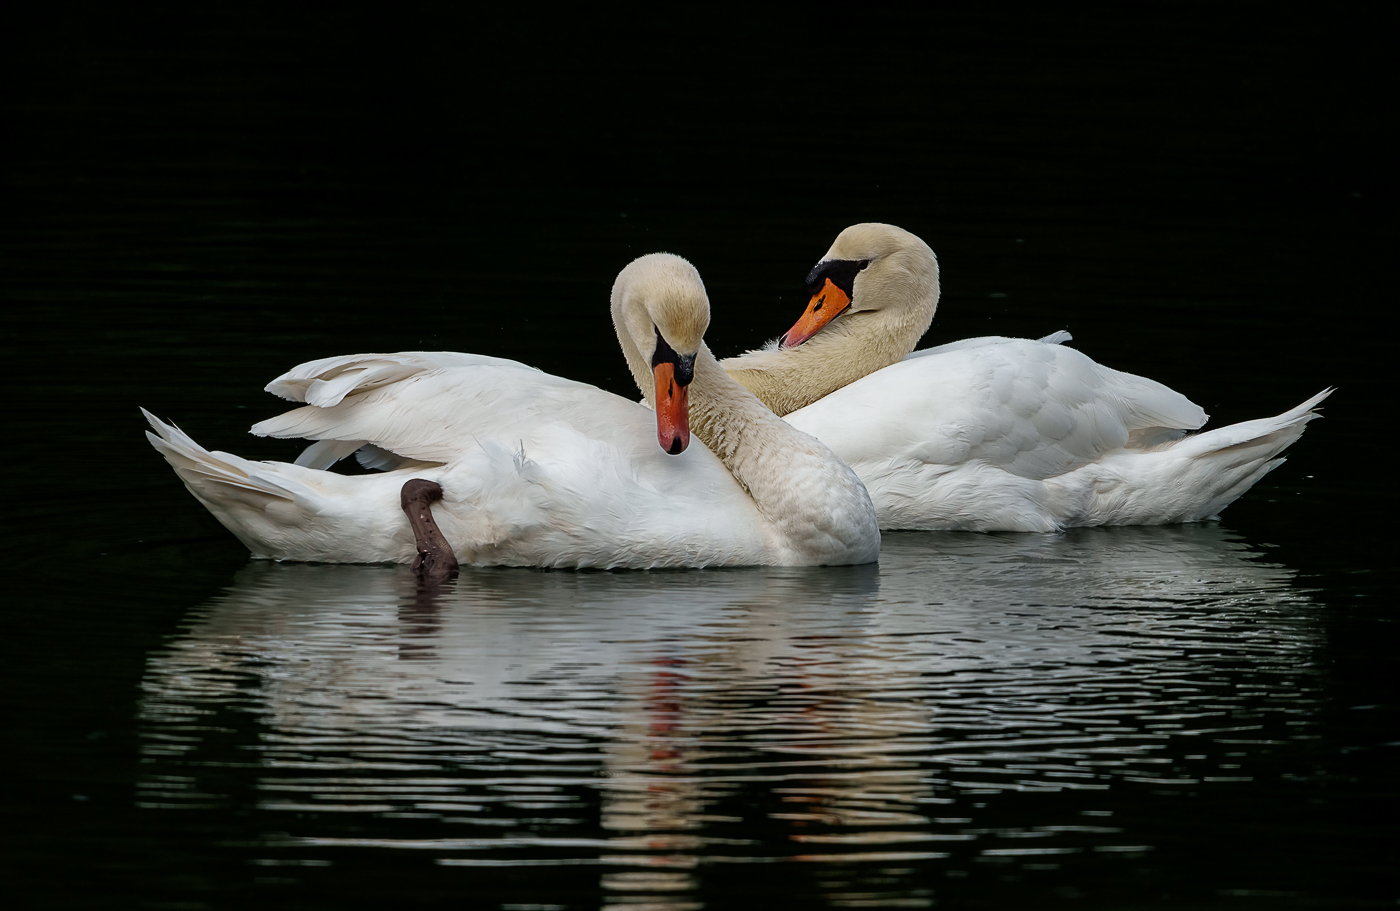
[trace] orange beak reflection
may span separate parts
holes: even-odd
[[[827,277],[822,287],[811,299],[805,312],[797,322],[779,341],[780,348],[790,348],[798,346],[812,337],[822,328],[850,307],[850,298]]]
[[[658,440],[663,450],[673,455],[683,452],[690,442],[690,433],[688,423],[688,386],[676,382],[674,363],[662,362],[654,366],[656,415]]]

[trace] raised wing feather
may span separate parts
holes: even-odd
[[[439,369],[488,365],[503,366],[510,365],[537,372],[534,368],[510,360],[483,355],[454,352],[400,352],[387,354],[360,354],[330,357],[306,362],[290,370],[267,385],[264,390],[289,400],[327,407],[340,403],[345,397],[378,389],[417,374]]]
[[[593,387],[556,377],[511,361],[492,358],[479,363],[420,371],[390,384],[359,391],[328,407],[308,405],[256,424],[251,431],[258,435],[326,441],[342,441],[357,448],[368,443],[405,458],[433,462],[448,462],[474,441],[489,438],[528,444],[544,427],[561,422],[587,430],[634,421],[644,407]],[[654,435],[643,433],[636,442],[637,447],[655,446]],[[341,451],[332,445],[319,447],[333,454]]]

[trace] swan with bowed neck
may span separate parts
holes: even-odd
[[[725,369],[794,426],[823,441],[855,470],[869,490],[884,530],[1050,531],[1075,526],[1177,523],[1212,518],[1283,461],[1279,456],[1318,414],[1314,409],[1333,390],[1327,389],[1283,414],[1194,434],[1208,419],[1201,407],[1161,383],[1106,367],[1062,343],[1071,337],[1062,331],[1042,339],[976,338],[910,353],[934,316],[939,294],[938,263],[931,249],[915,235],[887,224],[862,224],[845,229],[807,278],[811,300],[799,322],[770,348],[720,362]]]
[[[444,498],[432,511],[460,561],[470,564],[611,568],[775,564],[856,564],[878,559],[879,535],[873,505],[853,472],[820,443],[784,422],[725,374],[701,339],[710,319],[708,301],[697,271],[680,257],[652,253],[622,269],[612,290],[612,317],[630,370],[655,409],[505,359],[446,353],[347,356],[306,363],[274,381],[268,389],[308,405],[255,425],[255,434],[315,440],[296,464],[252,461],[204,449],[182,432],[146,413],[154,432],[147,434],[192,493],[259,558],[326,562],[409,562],[416,556],[414,536],[398,502],[404,482],[417,477],[441,484]],[[366,460],[388,472],[349,476],[325,470],[333,461],[369,444]],[[713,445],[685,447],[690,427]]]

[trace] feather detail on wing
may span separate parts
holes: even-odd
[[[297,463],[321,468],[370,444],[360,461],[368,467],[394,469],[413,462],[446,463],[484,437],[528,442],[543,424],[572,419],[584,426],[603,420],[628,421],[636,406],[591,386],[556,377],[514,362],[495,358],[482,358],[456,366],[418,370],[389,385],[358,391],[332,406],[308,405],[260,422],[251,428],[254,435],[315,440]],[[621,408],[629,414],[611,414]]]
[[[1038,341],[994,337],[966,340],[920,352],[789,416],[793,424],[825,441],[849,461],[906,460],[930,464],[958,465],[972,460],[1025,478],[1042,479],[1071,471],[1135,439],[1158,443],[1203,425],[1206,413],[1184,396],[1155,381],[1103,367],[1076,350],[1059,344],[1068,333],[1058,333]],[[897,404],[901,415],[892,419],[889,410]]]
[[[364,354],[330,357],[303,363],[270,382],[264,390],[289,400],[324,407],[335,406],[348,396],[371,391],[421,373],[439,369],[487,365],[516,367],[537,372],[535,368],[514,361],[489,356],[454,352],[400,352],[389,354]]]

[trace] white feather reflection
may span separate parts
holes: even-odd
[[[604,888],[666,909],[690,906],[699,863],[775,860],[899,862],[970,858],[1043,864],[1081,851],[1148,851],[1109,820],[1084,819],[1105,790],[1130,782],[1165,790],[1248,778],[1247,753],[1271,738],[1305,736],[1317,639],[1307,596],[1293,586],[1289,570],[1263,562],[1218,525],[1087,530],[1062,536],[890,534],[879,567],[632,573],[467,571],[453,587],[425,596],[401,568],[252,564],[228,591],[193,613],[186,629],[150,660],[143,702],[146,806],[220,808],[251,801],[290,834],[274,845],[308,851],[356,848],[420,850],[453,865],[596,863],[644,868],[604,873]],[[1028,794],[1069,795],[1060,815],[992,826],[978,818],[990,801]],[[229,767],[231,747],[253,780],[254,799],[218,791],[211,769]]]

